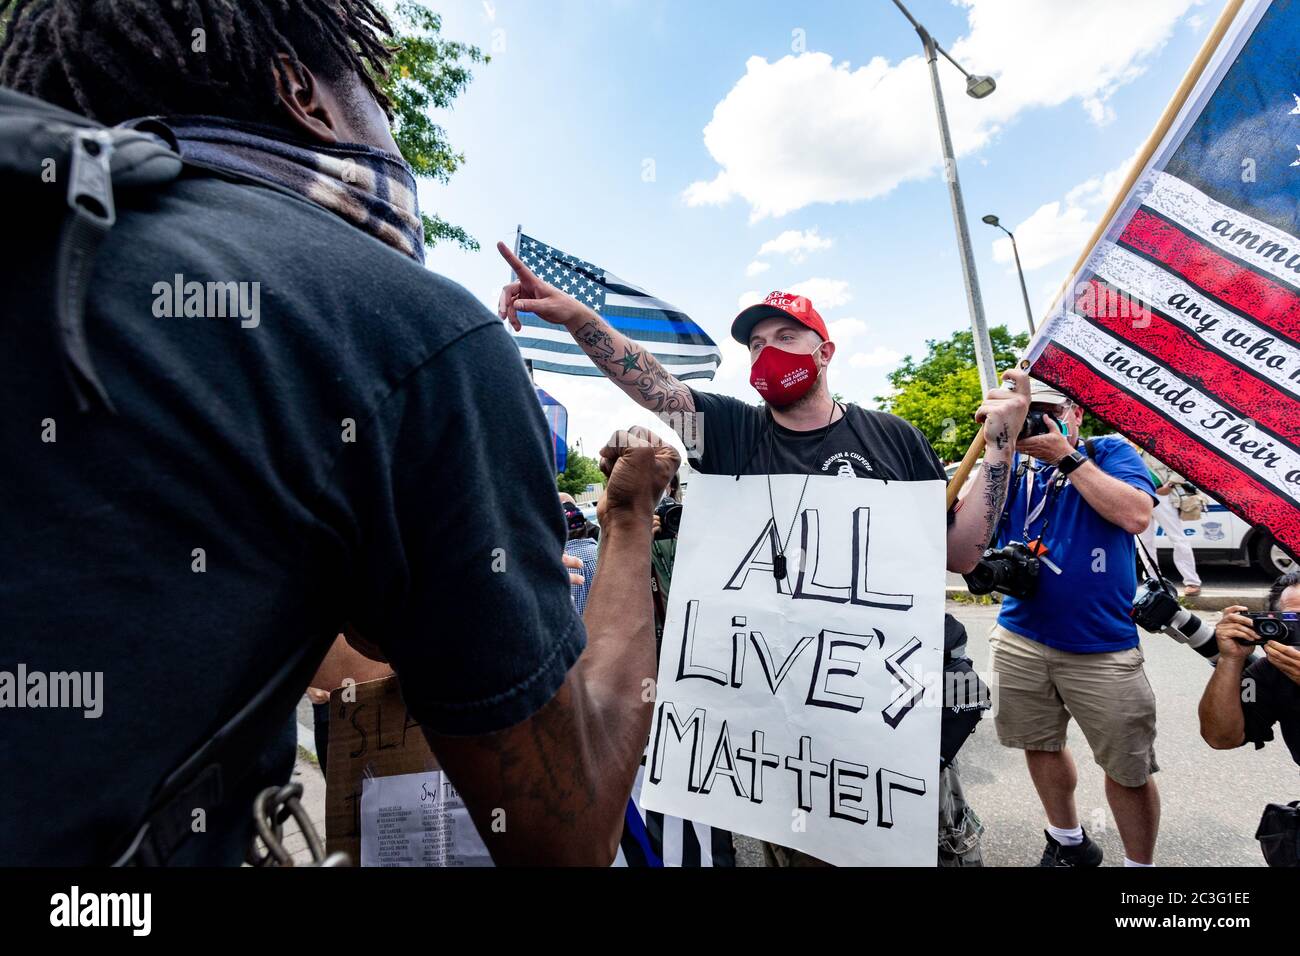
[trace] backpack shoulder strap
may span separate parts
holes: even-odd
[[[0,174],[11,179],[56,183],[60,174],[67,182],[55,259],[53,299],[55,316],[65,375],[83,413],[96,403],[112,413],[113,406],[91,360],[84,328],[84,303],[97,252],[115,222],[114,185],[149,186],[175,179],[181,172],[181,160],[159,137],[129,129],[110,129],[36,99],[6,90],[0,90]]]
[[[269,729],[292,716],[295,702],[307,686],[324,653],[320,642],[303,641],[270,679],[258,689],[251,699],[158,786],[141,821],[112,865],[164,866],[192,834],[194,808],[213,808],[231,799],[241,783],[247,778],[266,749]]]

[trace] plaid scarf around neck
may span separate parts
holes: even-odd
[[[424,263],[423,228],[418,206],[416,180],[408,164],[396,156],[362,144],[327,145],[289,139],[283,132],[271,126],[206,116],[164,118],[155,117],[129,124],[155,132],[160,127],[170,134],[182,159],[270,182],[290,190],[333,213],[419,263]]]

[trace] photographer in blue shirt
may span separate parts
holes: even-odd
[[[1027,430],[1039,432],[1017,442],[1009,500],[995,540],[995,551],[969,579],[985,574],[1006,596],[990,639],[997,692],[996,730],[1002,745],[1022,749],[1049,823],[1041,866],[1097,866],[1103,853],[1082,831],[1075,802],[1077,767],[1065,742],[1071,716],[1080,724],[1096,761],[1106,773],[1106,792],[1125,850],[1127,866],[1152,864],[1161,804],[1154,781],[1155,698],[1144,672],[1137,631],[1128,614],[1136,588],[1134,535],[1147,528],[1156,492],[1137,452],[1119,435],[1081,441],[1083,410],[1060,392],[1034,381]]]

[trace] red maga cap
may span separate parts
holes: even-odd
[[[740,312],[733,322],[731,332],[733,339],[748,347],[750,334],[757,323],[770,317],[786,317],[816,332],[826,342],[829,338],[825,323],[808,298],[774,290],[762,303],[748,307]]]

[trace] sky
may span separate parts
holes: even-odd
[[[509,270],[494,248],[498,238],[512,244],[517,224],[536,238],[611,271],[691,315],[723,348],[723,362],[713,382],[693,385],[753,402],[746,351],[727,334],[738,308],[779,289],[810,296],[838,347],[828,373],[831,390],[870,408],[888,388],[886,376],[905,355],[923,356],[926,342],[970,326],[929,81],[918,36],[889,0],[745,0],[433,0],[446,37],[478,45],[492,57],[451,109],[434,114],[467,162],[448,184],[423,183],[421,207],[467,229],[483,246],[474,254],[446,244],[432,251],[428,266],[462,284],[492,309]],[[980,218],[992,212],[1015,232],[1036,317],[1047,309],[1220,12],[1219,0],[911,0],[911,11],[967,70],[994,75],[999,88],[983,101],[967,97],[962,75],[942,58],[939,63],[988,322],[1028,331],[1009,241]],[[606,380],[538,373],[535,380],[569,409],[569,442],[592,456],[615,429],[641,423],[666,436],[667,428]]]

